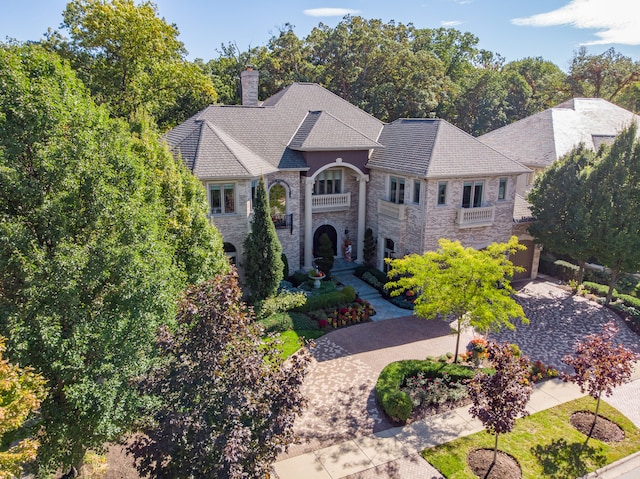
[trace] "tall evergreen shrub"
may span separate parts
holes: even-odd
[[[246,274],[246,282],[251,292],[252,302],[262,300],[276,293],[278,287],[283,277],[282,247],[280,243],[272,220],[270,216],[266,190],[263,177],[261,178],[257,189],[253,218],[251,222],[251,230],[244,242],[244,266]]]

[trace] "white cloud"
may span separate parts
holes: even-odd
[[[346,15],[354,15],[359,13],[359,10],[344,8],[318,8],[314,9],[307,9],[303,11],[304,14],[309,16],[316,17],[342,17]]]
[[[572,0],[566,5],[556,10],[527,17],[511,19],[514,25],[535,26],[548,26],[571,25],[577,28],[590,29],[596,29],[595,35],[598,39],[583,43],[586,45],[611,44],[640,45],[640,18],[634,10],[635,8],[629,0]]]
[[[440,24],[443,27],[453,27],[461,25],[463,22],[455,20],[453,21],[441,21]]]

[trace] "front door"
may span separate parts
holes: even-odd
[[[315,231],[313,241],[313,257],[319,257],[318,251],[319,243],[319,239],[322,234],[326,233],[331,241],[334,256],[337,256],[337,233],[334,227],[330,225],[322,225]]]

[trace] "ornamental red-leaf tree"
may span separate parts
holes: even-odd
[[[181,303],[175,331],[164,328],[159,338],[162,362],[153,372],[141,381],[143,391],[156,398],[152,411],[152,419],[129,450],[136,458],[136,465],[142,475],[160,479],[178,478],[261,479],[268,477],[271,464],[293,439],[293,421],[302,410],[304,399],[300,389],[310,358],[306,348],[285,361],[273,340],[263,338],[262,332],[241,300],[236,271],[230,274],[217,275],[214,279],[189,289]]]
[[[472,405],[469,411],[471,415],[482,422],[487,432],[495,435],[494,455],[492,465],[496,461],[498,446],[498,438],[500,434],[510,432],[513,428],[518,417],[529,415],[525,408],[531,396],[532,388],[528,380],[528,369],[529,361],[526,356],[515,354],[513,348],[507,343],[499,343],[489,342],[487,350],[488,359],[495,372],[489,375],[480,369],[468,385],[468,390]]]
[[[617,324],[613,320],[604,325],[601,333],[587,335],[583,341],[575,342],[573,354],[563,356],[562,361],[574,369],[574,374],[563,374],[563,380],[571,381],[578,385],[583,393],[586,392],[597,401],[593,422],[586,440],[591,437],[597,418],[601,397],[603,393],[607,396],[611,395],[614,387],[624,384],[630,380],[634,361],[639,360],[640,356],[621,344],[614,344],[613,339],[619,331]]]

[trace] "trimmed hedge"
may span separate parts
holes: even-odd
[[[402,360],[388,364],[379,375],[376,385],[376,399],[387,415],[397,420],[404,422],[411,416],[412,406],[407,409],[406,404],[412,405],[409,395],[399,390],[402,384],[406,378],[422,372],[429,377],[441,377],[445,373],[449,375],[452,381],[461,381],[471,379],[475,374],[475,370],[467,366],[443,362],[436,362],[428,360]]]
[[[307,297],[306,303],[295,308],[294,311],[299,312],[308,312],[320,309],[332,308],[342,304],[352,302],[355,297],[355,291],[351,288],[346,287],[341,291],[334,291],[324,294]],[[350,299],[353,294],[354,298]]]
[[[276,313],[258,321],[257,322],[262,325],[266,333],[271,333],[282,332],[290,330],[318,330],[319,327],[317,322],[303,314],[299,313],[283,312],[285,313]]]

